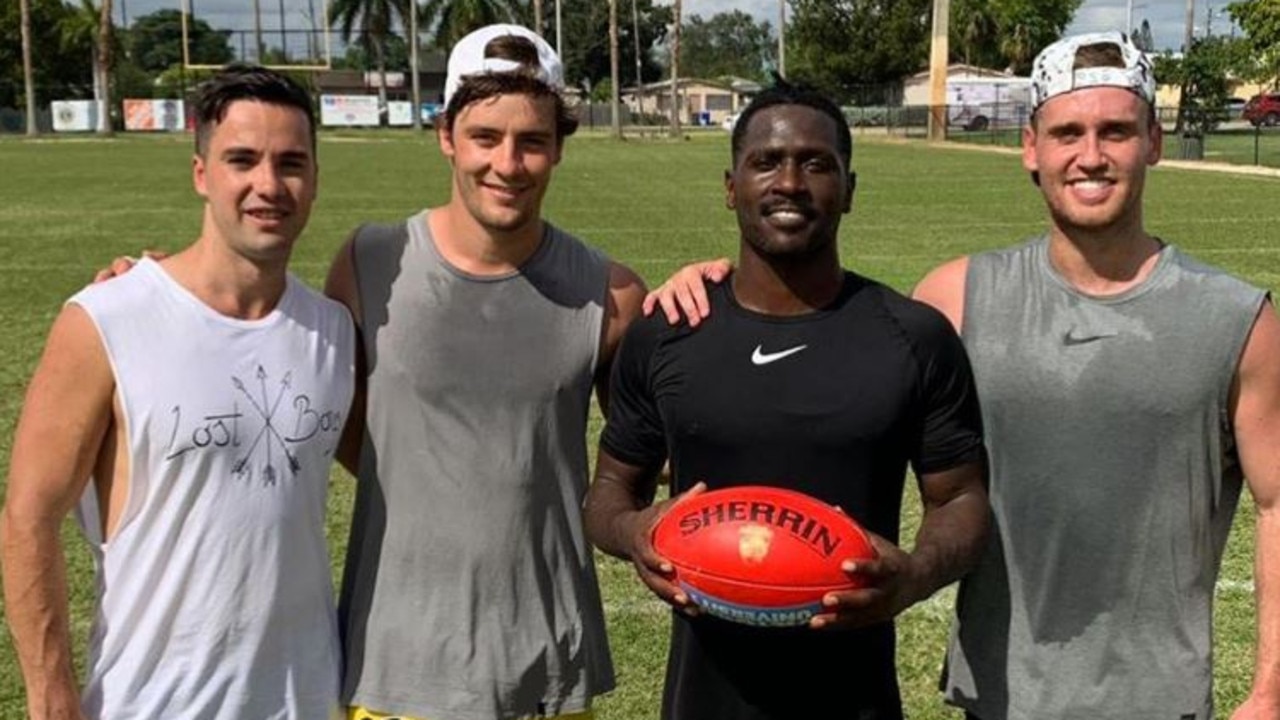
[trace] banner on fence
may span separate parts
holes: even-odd
[[[360,126],[379,126],[378,97],[370,95],[321,95],[321,125],[326,126],[355,127]]]
[[[54,132],[83,132],[96,130],[98,123],[97,101],[87,100],[70,100],[68,101],[53,101],[50,108],[52,117],[52,124]]]
[[[178,132],[183,130],[185,114],[184,101],[172,99],[125,99],[123,103],[125,131],[161,132]]]

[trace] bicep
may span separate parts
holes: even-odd
[[[1280,429],[1280,322],[1271,303],[1266,301],[1260,310],[1245,346],[1237,373],[1233,423],[1241,464],[1257,506],[1264,512],[1271,512],[1280,506],[1280,443],[1276,440]]]
[[[631,323],[639,316],[646,291],[643,281],[631,269],[617,263],[610,263],[608,285],[597,367],[594,379],[595,388],[602,410],[607,411],[609,400],[609,386],[612,363],[622,339]]]
[[[361,312],[356,274],[355,245],[355,233],[343,244],[333,259],[325,282],[324,291],[325,295],[345,305],[351,313],[355,323],[359,327],[361,320]]]
[[[985,506],[986,500],[987,470],[985,454],[977,459],[940,471],[918,474],[918,484],[922,503],[926,509],[940,507],[960,498],[968,497],[981,501]]]
[[[104,347],[95,327],[85,311],[77,305],[67,305],[53,324],[44,353],[31,380],[15,434],[6,495],[6,515],[33,520],[60,521],[72,508],[85,487],[111,422],[114,381]]]

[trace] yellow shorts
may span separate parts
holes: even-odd
[[[348,720],[425,720],[402,715],[390,715],[374,712],[362,707],[351,707],[348,713]],[[594,720],[593,711],[586,711],[555,716],[527,716],[531,720],[587,720]]]

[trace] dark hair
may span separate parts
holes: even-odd
[[[202,156],[207,149],[208,139],[214,127],[224,119],[230,106],[236,101],[247,100],[295,108],[303,112],[307,118],[313,149],[316,141],[316,121],[311,97],[308,92],[295,81],[281,73],[259,66],[236,63],[225,66],[212,78],[200,86],[195,102],[196,136],[196,152]]]
[[[486,73],[464,77],[449,101],[444,113],[445,126],[451,133],[455,121],[463,109],[475,102],[505,94],[523,94],[534,98],[551,97],[555,99],[556,115],[556,133],[558,141],[576,132],[579,122],[561,94],[536,76],[539,61],[538,50],[529,38],[513,35],[502,35],[490,40],[485,47],[485,57],[506,59],[521,65],[520,69],[515,71]]]
[[[842,111],[833,101],[813,88],[797,83],[792,83],[775,74],[774,84],[754,97],[741,113],[734,126],[731,138],[731,157],[735,167],[739,158],[747,129],[753,116],[766,108],[788,105],[799,105],[811,108],[830,117],[836,125],[838,150],[847,170],[851,166],[852,138],[848,123]]]

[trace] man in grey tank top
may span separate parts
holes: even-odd
[[[365,412],[350,419],[357,428],[339,457],[360,481],[339,607],[347,667],[342,690],[353,720],[390,717],[436,720],[530,717],[589,717],[591,700],[614,684],[593,557],[582,530],[581,505],[587,486],[586,420],[593,386],[603,406],[610,362],[627,325],[637,315],[645,288],[634,273],[541,219],[541,203],[567,138],[578,125],[563,103],[561,62],[544,40],[521,26],[499,25],[479,29],[456,44],[448,63],[444,114],[437,126],[439,146],[453,168],[451,200],[394,226],[366,226],[357,231],[335,258],[326,291],[349,306],[362,333]]]
[[[1048,234],[1019,246],[955,260],[929,273],[914,295],[942,310],[961,333],[974,364],[991,456],[991,494],[996,530],[985,558],[962,583],[943,682],[946,699],[980,720],[1108,719],[1203,720],[1212,717],[1212,599],[1223,550],[1244,478],[1258,508],[1256,551],[1258,634],[1253,691],[1232,718],[1280,718],[1280,326],[1266,293],[1189,258],[1144,230],[1142,204],[1146,169],[1160,158],[1163,137],[1153,111],[1154,85],[1150,62],[1119,32],[1066,38],[1045,49],[1034,62],[1032,125],[1023,132],[1023,163],[1044,195],[1050,222]]]

